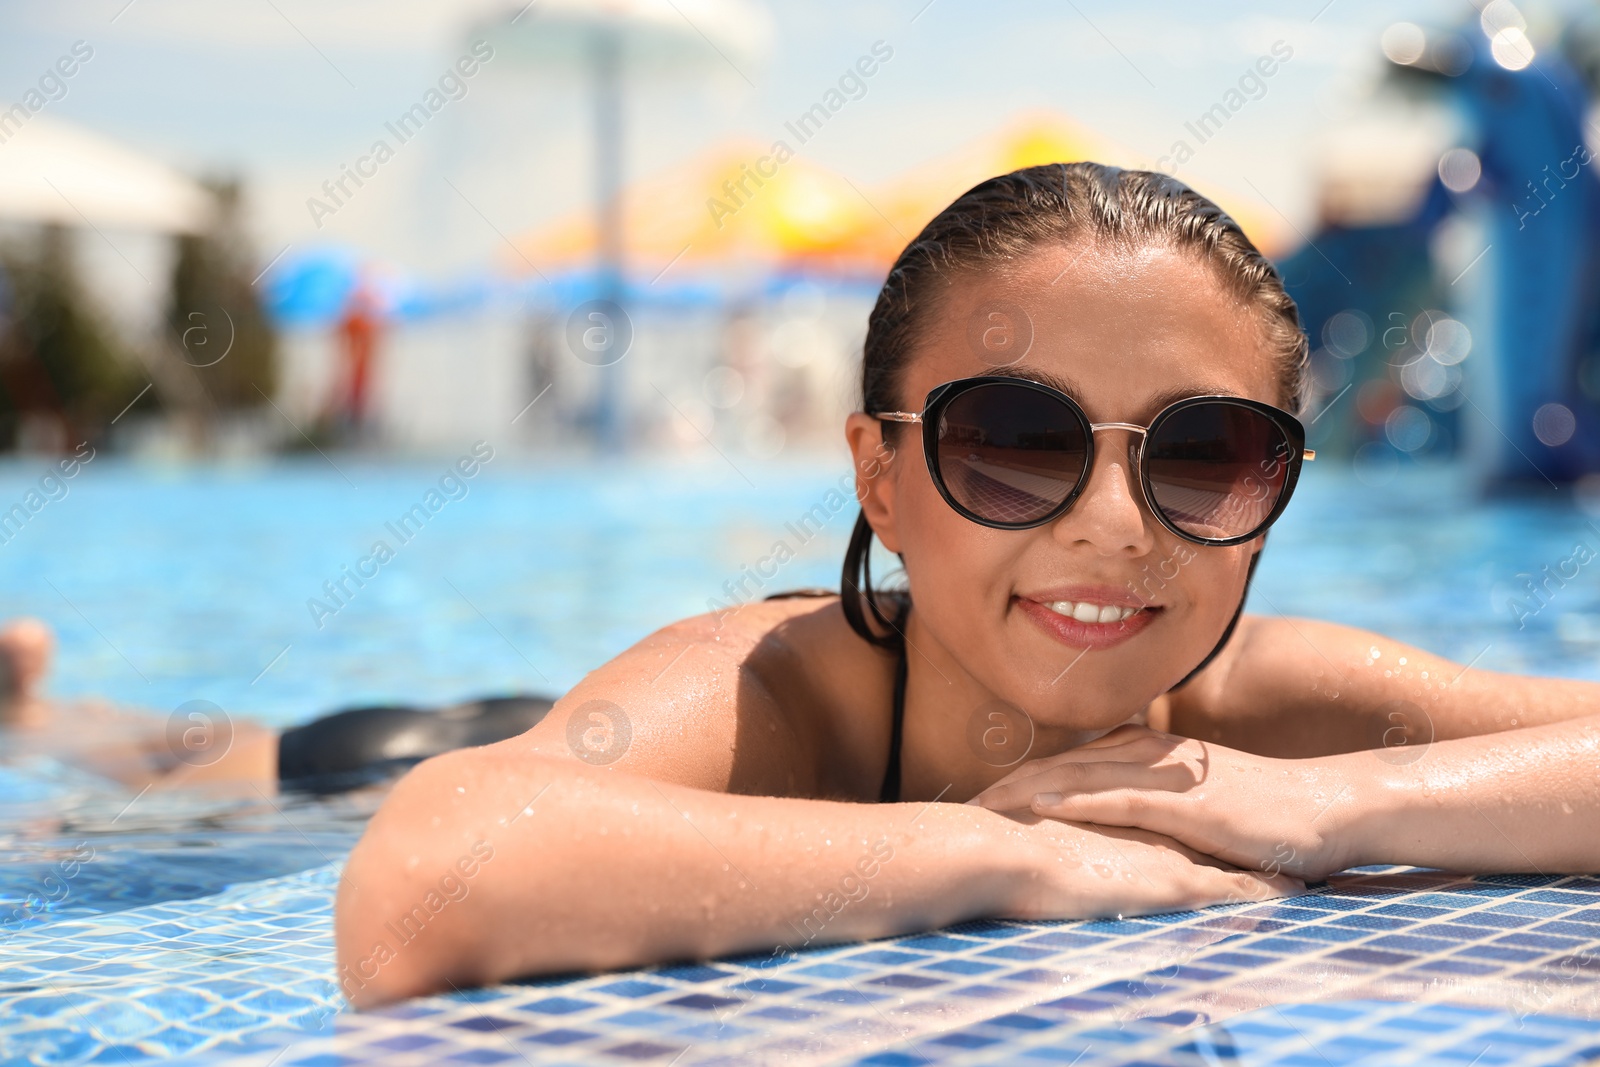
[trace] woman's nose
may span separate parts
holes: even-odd
[[[1154,548],[1154,536],[1144,509],[1137,462],[1137,437],[1121,429],[1103,432],[1096,441],[1094,461],[1087,482],[1075,503],[1055,524],[1057,536],[1071,542],[1088,541],[1105,554],[1130,551],[1137,555]]]

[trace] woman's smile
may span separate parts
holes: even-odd
[[[1071,647],[1099,650],[1113,647],[1143,631],[1164,609],[1133,596],[1124,589],[1112,586],[1062,586],[1027,595],[1014,595],[1011,602],[1047,635]]]

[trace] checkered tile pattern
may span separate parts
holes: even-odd
[[[1600,1055],[1600,880],[1579,877],[1461,876],[1399,868],[1350,872],[1296,899],[1122,920],[1055,923],[980,922],[898,939],[607,975],[532,981],[417,1000],[377,1012],[351,1013],[338,996],[332,972],[331,909],[338,863],[185,901],[152,904],[94,917],[71,916],[12,934],[0,959],[0,1063],[135,1063],[178,1055],[194,1062],[320,1067],[338,1064],[655,1063],[661,1064],[848,1063],[879,1065],[1024,1063],[1481,1064],[1578,1064]]]

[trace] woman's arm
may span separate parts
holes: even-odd
[[[526,737],[429,759],[399,783],[350,857],[337,895],[336,933],[340,988],[356,1006],[531,974],[607,969],[891,935],[981,916],[1068,917],[1167,910],[1283,894],[1301,888],[1293,879],[1226,870],[1179,846],[1138,830],[1100,830],[1024,815],[1020,819],[949,803],[877,805],[716,793],[528,753]]]
[[[1519,676],[1456,663],[1381,635],[1341,625],[1302,618],[1245,616],[1236,639],[1194,683],[1173,695],[1168,721],[1161,725],[1171,732],[1262,755],[1300,757],[1429,743],[1560,722],[1600,711],[1600,684],[1585,681]]]
[[[1472,871],[1556,873],[1600,872],[1600,714],[1564,722],[1401,749],[1379,749],[1311,759],[1277,760],[1132,726],[1123,727],[1090,746],[1026,765],[972,801],[997,811],[1031,810],[1038,815],[1150,830],[1240,866],[1316,879],[1345,867],[1376,863],[1402,863]]]

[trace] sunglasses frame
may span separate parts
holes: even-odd
[[[1007,375],[985,375],[952,380],[935,387],[927,395],[922,412],[869,412],[870,416],[881,421],[922,424],[924,456],[936,489],[953,509],[967,519],[990,528],[1010,530],[1028,529],[1044,525],[1066,513],[1082,494],[1094,467],[1096,432],[1120,428],[1138,436],[1137,444],[1130,447],[1131,459],[1137,471],[1147,511],[1167,530],[1190,543],[1214,546],[1241,544],[1260,535],[1276,521],[1290,500],[1304,461],[1315,460],[1315,450],[1305,448],[1305,427],[1293,414],[1265,403],[1231,395],[1200,395],[1179,399],[1161,410],[1147,426],[1123,422],[1093,423],[1072,396],[1050,386],[1025,378]],[[971,390],[990,385],[1004,385],[1036,391],[1062,403],[1085,431],[1086,455],[1078,480],[1064,500],[1038,519],[1021,522],[1004,522],[983,518],[958,502],[946,486],[938,461],[938,427],[945,408],[955,399]],[[1180,530],[1154,502],[1144,444],[1165,420],[1191,407],[1214,402],[1245,408],[1269,418],[1282,432],[1289,446],[1288,455],[1278,458],[1286,467],[1284,483],[1273,509],[1261,523],[1247,533],[1227,538],[1207,538]]]

